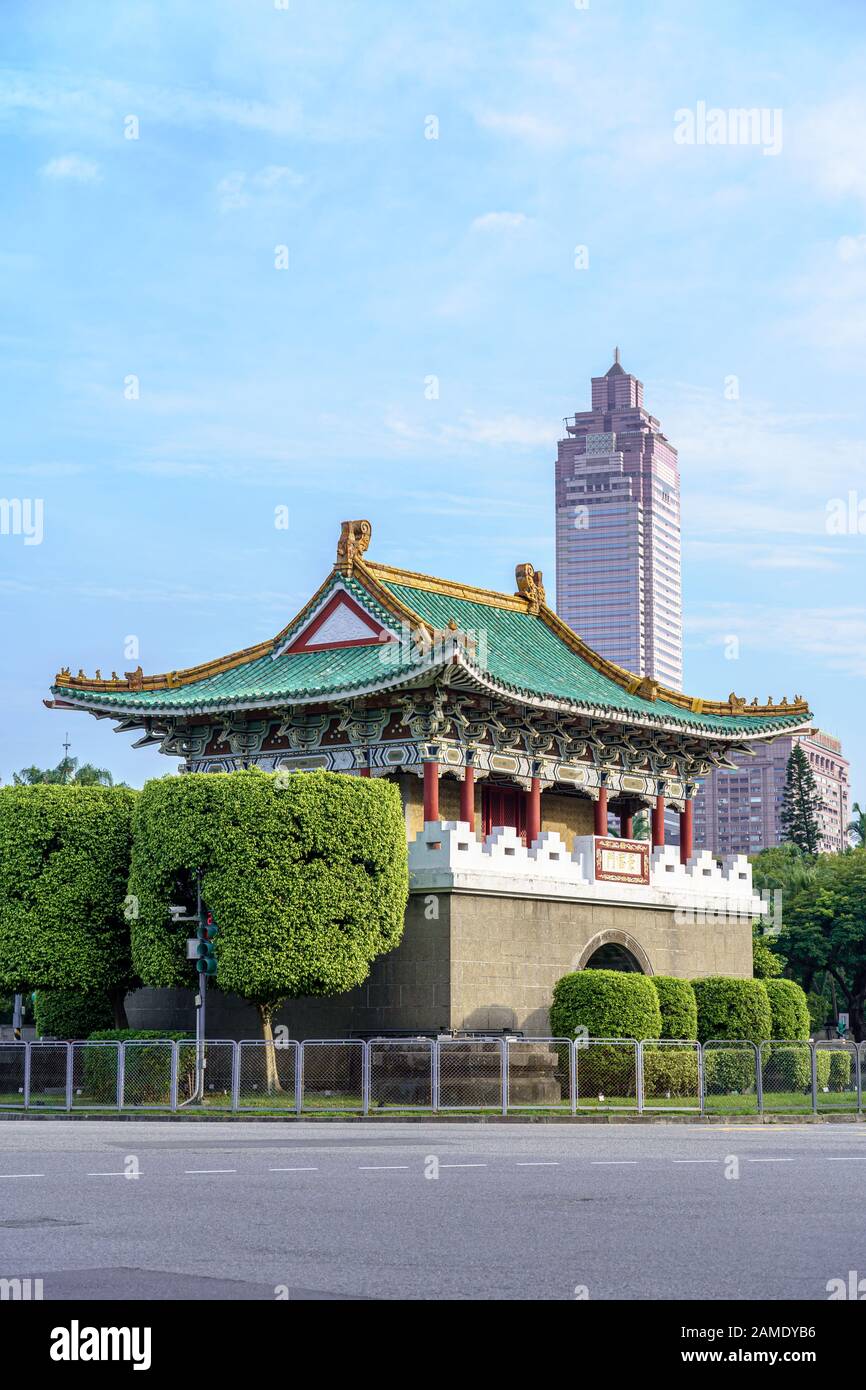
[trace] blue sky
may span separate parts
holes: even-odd
[[[43,543],[0,534],[1,777],[28,763],[55,763],[67,728],[75,752],[135,784],[176,766],[101,722],[41,706],[58,666],[130,670],[123,643],[135,636],[145,671],[171,670],[251,644],[279,630],[330,568],[341,519],[365,515],[373,522],[372,558],[511,590],[515,563],[528,560],[554,578],[553,460],[562,417],[589,405],[589,377],[607,370],[616,343],[681,455],[687,690],[706,696],[807,694],[822,727],[844,738],[856,794],[866,795],[864,533],[827,531],[828,505],[851,494],[866,514],[866,14],[859,0],[757,7],[750,3],[536,0],[405,5],[389,0],[163,0],[159,4],[4,0],[0,119],[5,194],[0,212],[2,450],[0,496],[44,501]],[[782,148],[676,143],[675,113],[698,106],[781,110]],[[290,507],[289,530],[274,527],[278,506]],[[575,247],[587,247],[588,269],[575,269]],[[288,270],[275,268],[275,247],[287,247]]]

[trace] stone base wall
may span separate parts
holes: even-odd
[[[541,1037],[549,1032],[548,1012],[554,983],[564,974],[584,966],[598,945],[614,940],[634,953],[647,973],[690,978],[718,974],[748,978],[752,973],[751,918],[679,926],[671,909],[630,907],[456,892],[411,895],[403,940],[397,949],[376,961],[364,986],[332,999],[307,998],[289,1002],[277,1019],[294,1038],[333,1038],[382,1030],[513,1029]],[[146,989],[127,997],[127,1011],[131,1027],[178,1029],[195,1027],[191,992]],[[257,1013],[251,1006],[211,988],[208,994],[207,1036],[237,1038],[260,1036]]]

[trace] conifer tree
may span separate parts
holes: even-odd
[[[787,763],[786,783],[781,818],[782,829],[787,840],[795,845],[804,853],[812,855],[819,853],[821,842],[821,835],[818,816],[823,805],[811,766],[801,746],[797,744],[793,749]]]

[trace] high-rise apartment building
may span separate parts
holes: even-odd
[[[677,452],[662,432],[659,421],[643,407],[643,383],[623,369],[617,348],[614,363],[605,375],[592,379],[592,408],[565,419],[566,437],[559,442],[556,474],[557,612],[593,649],[637,674],[648,676],[677,689],[682,689],[682,625],[679,478]]]
[[[751,745],[755,756],[733,754],[730,759],[738,764],[736,770],[716,769],[705,779],[694,803],[694,848],[707,848],[716,853],[754,853],[784,841],[781,820],[788,758],[795,744],[800,744],[809,760],[823,805],[818,817],[822,852],[839,852],[848,845],[849,799],[849,766],[839,740],[814,728],[805,733]]]

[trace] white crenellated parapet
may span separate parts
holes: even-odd
[[[726,915],[762,917],[768,907],[753,890],[751,868],[745,856],[729,856],[720,863],[706,850],[697,851],[684,866],[677,846],[663,846],[650,850],[649,884],[596,877],[595,836],[577,836],[571,853],[557,832],[543,832],[531,847],[527,847],[513,827],[498,827],[484,840],[477,837],[466,822],[428,822],[409,847],[409,865],[412,887],[415,891],[452,888],[514,896],[528,896],[667,907],[696,917]]]

